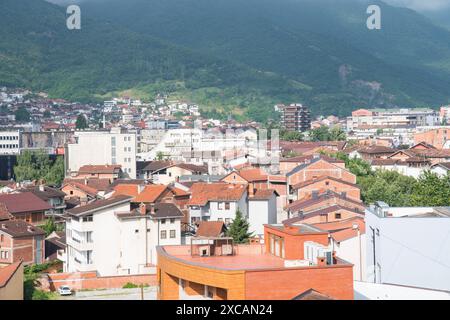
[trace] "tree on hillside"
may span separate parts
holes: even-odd
[[[287,131],[283,130],[280,134],[280,138],[281,140],[290,141],[303,141],[304,139],[304,137],[302,133],[297,131]]]
[[[232,237],[235,243],[240,244],[244,243],[248,243],[250,238],[252,235],[252,233],[249,233],[249,222],[244,219],[240,210],[238,208],[235,218],[228,228],[227,233],[227,237]]]
[[[19,107],[15,112],[15,120],[18,122],[29,122],[30,120],[30,114],[25,107]]]
[[[79,129],[86,129],[88,126],[88,124],[85,116],[80,114],[81,115],[78,115],[76,122],[76,128]]]

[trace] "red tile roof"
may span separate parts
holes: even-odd
[[[210,201],[239,201],[243,195],[246,191],[246,187],[243,185],[239,185],[220,183],[195,183],[191,188],[191,198],[187,205],[198,205],[202,206],[207,204]]]
[[[0,288],[2,288],[6,286],[10,280],[15,274],[19,268],[22,263],[22,261],[19,261],[2,268],[0,266]]]
[[[12,214],[27,212],[45,211],[51,209],[51,206],[46,202],[42,200],[31,192],[25,192],[21,193],[13,194],[0,195],[0,202],[7,206],[8,211]]]
[[[336,178],[329,176],[322,176],[315,179],[311,179],[300,183],[293,186],[293,190],[297,190],[304,187],[308,186],[312,184],[326,180],[332,180],[336,182],[348,185],[356,188],[360,188],[358,185],[350,183],[346,181]]]
[[[325,230],[330,232],[332,237],[338,242],[344,241],[353,238],[357,236],[358,230],[353,228],[354,224],[358,226],[361,234],[365,234],[365,223],[363,217],[354,217],[349,219],[334,222],[322,223],[312,224],[316,227],[320,229]]]
[[[86,165],[79,168],[78,173],[86,173],[90,174],[92,173],[99,174],[97,173],[111,174],[115,173],[121,169],[121,165]]]
[[[262,190],[256,190],[255,194],[254,195],[249,197],[249,200],[269,200],[275,193],[275,196],[279,196],[279,195],[275,190],[271,189],[264,189]]]
[[[209,237],[219,237],[225,232],[226,228],[223,221],[201,221],[199,224],[196,234],[196,236]]]
[[[134,199],[133,202],[153,203],[157,201],[157,200],[167,188],[167,186],[163,185],[147,185],[142,192],[137,195]]]
[[[119,184],[114,187],[114,194],[115,196],[120,195],[125,195],[133,197],[136,197],[139,193],[139,185],[127,184]]]

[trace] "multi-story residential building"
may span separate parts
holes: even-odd
[[[0,264],[10,264],[21,261],[26,265],[31,264],[40,264],[44,262],[45,256],[45,248],[44,244],[45,238],[45,231],[22,220],[8,220],[6,221],[0,221]]]
[[[448,253],[450,249],[449,233],[450,227],[450,207],[390,207],[382,202],[378,202],[366,210],[365,218],[366,228],[366,241],[367,281],[380,284],[389,284],[433,290],[450,291],[450,275],[448,271],[450,263],[450,257]]]
[[[433,126],[439,124],[439,115],[437,111],[426,108],[415,108],[411,109],[405,108],[403,109],[370,109],[372,110],[360,109],[352,112],[352,116],[347,119],[347,130],[352,131],[361,126],[390,126],[394,127],[399,126],[410,126],[414,127],[421,126]]]
[[[16,130],[12,131],[0,131],[0,155],[18,155],[20,152],[21,145],[20,140],[21,135],[20,131]]]
[[[247,218],[248,209],[247,194],[247,189],[245,185],[240,185],[221,183],[195,183],[191,188],[191,198],[187,205],[189,206],[190,222],[193,224],[198,221],[223,221],[228,226],[234,219],[238,209],[242,213],[243,217]]]
[[[153,135],[148,136],[147,148],[152,150],[139,154],[140,160],[156,160],[160,155],[171,160],[182,160],[187,157],[190,152],[193,158],[195,153],[208,151],[209,152],[221,152],[230,151],[243,152],[247,154],[258,152],[257,134],[254,129],[221,130],[217,129],[206,130],[199,128],[181,128],[177,129],[168,129],[161,138],[161,132],[157,132]],[[145,146],[140,148],[144,150]]]
[[[119,128],[113,128],[110,132],[106,131],[75,132],[75,143],[68,143],[66,146],[65,156],[66,164],[66,174],[68,175],[72,172],[78,172],[80,168],[86,165],[120,165],[122,170],[123,174],[132,179],[136,179],[136,134],[124,131]]]
[[[266,225],[264,232],[266,241],[264,245],[234,245],[231,238],[193,238],[190,245],[180,246],[158,246],[158,298],[165,300],[169,299],[242,300],[275,300],[308,299],[306,296],[313,290],[326,299],[353,299],[353,278],[352,265],[336,256],[329,244],[329,232],[308,225],[300,224],[291,226],[275,225]]]
[[[142,204],[137,207],[130,206],[132,197],[120,195],[106,200],[99,200],[83,206],[67,210],[68,218],[66,225],[66,234],[67,250],[64,268],[66,272],[96,271],[101,276],[108,276],[132,274],[142,274],[151,272],[156,263],[156,252],[155,247],[159,245],[181,245],[181,219],[184,214],[172,203]]]
[[[433,127],[417,127],[417,131],[414,135],[414,143],[417,144],[423,142],[433,146],[438,149],[450,149],[450,125],[445,126]]]
[[[281,124],[283,128],[289,131],[293,131],[304,132],[311,129],[311,115],[309,109],[301,104],[291,104],[287,106],[285,105],[278,106],[279,111],[281,111]]]
[[[444,124],[449,125],[450,123],[450,106],[442,106],[440,109],[439,115],[441,124]]]
[[[377,136],[381,138],[392,139],[395,145],[405,144],[409,145],[413,143],[413,136],[418,126],[433,126],[439,124],[439,115],[437,111],[425,108],[417,108],[415,109],[370,109],[372,110],[360,109],[352,112],[352,116],[347,118],[347,131],[350,137],[354,139],[363,140]]]

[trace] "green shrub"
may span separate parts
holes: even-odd
[[[133,283],[127,282],[129,283],[126,283],[123,287],[123,289],[125,289],[138,288],[139,286]]]

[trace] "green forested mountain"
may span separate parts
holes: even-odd
[[[65,28],[65,9],[39,0],[0,0],[0,84],[23,86],[48,91],[51,95],[79,100],[85,100],[107,95],[112,92],[130,89],[151,94],[163,89],[199,103],[207,113],[233,114],[237,117],[251,117],[261,121],[273,116],[273,104],[280,102],[300,102],[308,104],[315,113],[344,115],[356,107],[422,106],[427,105],[436,107],[449,101],[450,93],[450,32],[433,25],[431,21],[411,10],[392,7],[376,1],[382,8],[382,31],[370,31],[365,27],[367,2],[363,0],[87,0],[80,4],[82,11],[82,30],[70,31]]]

